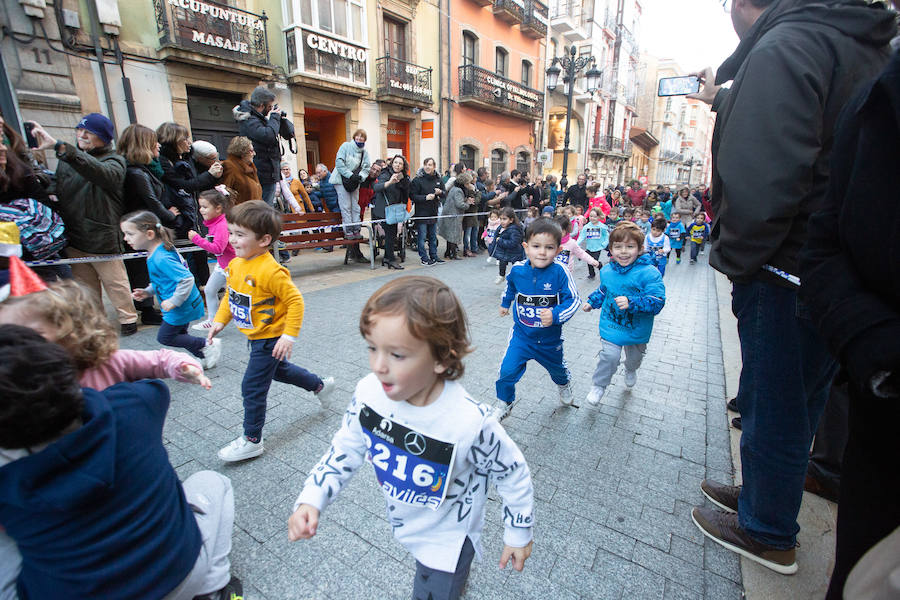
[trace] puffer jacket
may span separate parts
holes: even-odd
[[[442,217],[439,221],[437,227],[437,233],[449,243],[458,245],[462,243],[462,215],[468,207],[464,191],[460,186],[454,185],[448,191],[446,199],[443,204]]]
[[[281,114],[277,111],[271,111],[267,118],[253,108],[248,100],[243,100],[233,111],[234,118],[239,123],[239,134],[248,138],[252,141],[255,154],[253,161],[257,169],[257,176],[261,185],[276,183],[280,180],[281,147],[279,141],[279,133],[281,125]]]
[[[74,144],[66,142],[63,153],[56,153],[59,163],[48,193],[57,195],[59,202],[53,207],[64,221],[70,246],[87,253],[98,254],[116,254],[125,251],[118,223],[124,213],[123,192],[127,161],[109,145],[87,152],[82,151]]]
[[[129,163],[127,166],[124,187],[124,213],[126,214],[134,211],[147,210],[153,213],[165,227],[176,228],[179,220],[168,208],[164,202],[165,184],[152,173],[147,166]]]
[[[489,249],[489,255],[498,260],[513,263],[518,262],[524,259],[524,250],[522,243],[524,236],[524,232],[522,227],[519,223],[515,223],[504,229],[500,229],[495,233],[494,240]]]
[[[415,223],[434,224],[438,213],[438,207],[441,202],[441,196],[437,196],[431,200],[426,199],[427,196],[434,193],[435,188],[443,189],[439,175],[435,170],[430,176],[422,171],[411,181],[410,191],[410,195],[415,207]]]
[[[340,212],[337,193],[334,184],[330,183],[330,172],[327,172],[326,176],[318,181],[318,189],[314,190],[312,196],[312,200],[317,210],[323,210],[323,203],[326,210],[332,212]]]

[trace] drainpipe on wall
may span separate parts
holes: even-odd
[[[452,45],[451,40],[451,25],[450,12],[451,0],[444,0],[446,3],[446,36],[447,70],[448,96],[446,104],[447,116],[447,163],[448,168],[452,162],[452,99],[448,92],[452,92],[451,49]]]
[[[91,38],[95,53],[99,70],[106,105],[109,112],[107,116],[113,124],[117,139],[118,133],[115,124],[114,110],[108,81],[105,66],[103,51],[100,41],[99,32],[101,28],[96,3],[92,0],[86,2],[91,23]]]

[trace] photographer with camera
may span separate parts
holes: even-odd
[[[244,100],[232,110],[235,119],[239,124],[239,134],[251,140],[255,154],[252,161],[256,168],[258,180],[262,187],[262,200],[274,208],[274,198],[276,187],[280,179],[281,148],[279,141],[279,133],[281,129],[281,119],[287,115],[275,104],[275,94],[265,86],[258,86],[253,91],[249,100]]]

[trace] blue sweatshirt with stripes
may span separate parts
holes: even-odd
[[[501,307],[512,310],[514,321],[514,331],[517,336],[524,336],[539,343],[549,343],[561,339],[562,324],[575,315],[581,304],[576,286],[567,269],[555,261],[545,268],[536,268],[527,260],[514,264],[506,278],[506,286],[501,301]],[[553,324],[548,327],[542,326],[540,316],[541,309],[551,309],[553,316]]]
[[[604,266],[599,273],[601,283],[597,290],[590,294],[587,301],[594,309],[601,309],[599,328],[601,338],[619,346],[648,343],[651,334],[655,315],[661,311],[665,303],[665,288],[659,270],[655,268],[649,256],[645,254],[638,257],[633,263],[624,267],[613,261]],[[614,298],[624,295],[628,300],[629,307],[624,310],[618,308]]]

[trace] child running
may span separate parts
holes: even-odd
[[[199,211],[213,240],[209,241],[192,230],[188,231],[188,238],[195,244],[216,256],[217,263],[204,288],[208,318],[192,326],[196,330],[207,331],[212,327],[212,323],[219,306],[218,292],[225,286],[225,270],[235,255],[234,249],[230,246],[226,214],[231,208],[234,191],[229,189],[224,185],[219,185],[212,189],[202,192],[199,196]]]
[[[652,223],[650,219],[650,212],[642,209],[637,209],[635,213],[635,219],[636,223],[640,226],[645,236],[650,235],[650,231],[652,227]]]
[[[644,244],[644,252],[650,257],[651,261],[657,268],[660,272],[660,276],[664,276],[669,253],[671,249],[669,239],[665,232],[667,225],[665,219],[660,216],[653,221],[651,228],[650,234],[645,237]]]
[[[671,216],[671,220],[667,226],[665,232],[669,240],[671,249],[675,251],[676,255],[676,264],[680,264],[685,233],[685,229],[679,215],[676,214]]]
[[[587,253],[599,263],[602,252],[607,248],[609,236],[609,232],[604,222],[605,216],[601,208],[592,208],[589,214],[589,222],[586,224],[578,238],[578,245],[586,249]],[[594,266],[588,262],[588,279],[593,279],[595,276]]]
[[[709,236],[710,229],[705,219],[705,215],[702,211],[694,217],[694,221],[691,225],[687,233],[690,241],[690,264],[696,264],[698,253],[702,250],[704,242]]]
[[[62,280],[51,284],[49,288],[21,296],[11,296],[0,304],[0,324],[19,324],[36,331],[49,341],[57,343],[69,352],[78,371],[81,386],[102,390],[117,383],[135,381],[147,378],[172,378],[210,389],[211,385],[198,361],[186,354],[165,349],[142,351],[118,349],[118,334],[103,310],[102,305],[92,290],[74,280]]]
[[[231,320],[249,339],[250,355],[242,383],[244,414],[244,434],[220,450],[217,454],[222,461],[235,462],[259,456],[264,450],[262,431],[265,421],[268,391],[273,380],[291,384],[315,393],[321,402],[334,388],[334,378],[324,379],[288,361],[301,327],[304,313],[303,297],[294,284],[287,269],[278,264],[270,252],[281,231],[281,219],[277,212],[263,201],[251,200],[238,205],[230,211],[228,227],[230,243],[236,254],[226,271],[228,301],[221,303],[208,336],[210,342]]]
[[[494,483],[503,501],[504,544],[499,567],[504,568],[511,559],[514,568],[520,572],[532,549],[533,487],[525,457],[491,413],[490,407],[473,399],[458,381],[464,371],[463,358],[471,351],[466,316],[457,297],[444,283],[429,277],[400,277],[384,285],[367,301],[360,318],[360,331],[366,342],[371,373],[359,381],[339,429],[321,460],[310,472],[287,525],[290,540],[308,539],[316,534],[321,511],[332,503],[365,459],[372,464],[383,494],[394,537],[417,559],[412,598],[456,600],[464,589],[474,554],[481,555],[481,539],[489,481]]]
[[[489,212],[487,224],[482,235],[486,247],[489,249],[493,241],[497,231],[500,227],[500,215],[498,209],[493,209]],[[487,259],[487,263],[497,262],[497,260],[491,256],[489,251]]]
[[[649,257],[641,254],[644,242],[643,233],[637,225],[630,223],[622,223],[612,233],[609,240],[611,260],[600,272],[601,285],[589,297],[582,310],[588,312],[594,308],[601,309],[599,324],[601,343],[597,366],[592,377],[592,386],[586,401],[593,406],[598,404],[618,367],[623,349],[625,353],[625,386],[631,389],[636,383],[636,372],[640,365],[652,331],[654,316],[661,311],[665,303],[665,288],[659,271],[653,266]]]
[[[574,221],[570,221],[563,217],[559,217],[557,223],[563,231],[560,250],[555,260],[566,267],[571,274],[574,270],[574,258],[577,258],[588,263],[589,267],[600,267],[600,262],[589,254],[576,242],[574,234],[571,234],[571,228]]]
[[[203,302],[192,275],[184,259],[175,250],[171,232],[161,224],[157,216],[148,211],[137,211],[125,215],[119,223],[125,240],[135,250],[148,252],[147,263],[150,285],[144,289],[136,288],[132,293],[134,300],[143,300],[156,294],[164,318],[157,335],[158,342],[167,346],[183,348],[202,360],[203,367],[211,370],[217,363],[221,354],[221,341],[191,336],[186,332],[190,322],[204,317]]]
[[[571,406],[573,399],[569,372],[563,356],[562,325],[576,313],[580,302],[577,289],[567,269],[554,260],[560,251],[563,232],[555,220],[539,219],[526,232],[524,246],[527,259],[511,268],[499,311],[500,316],[508,315],[513,304],[513,326],[510,333],[508,346],[500,367],[498,379],[495,384],[497,396],[503,404],[494,411],[499,421],[508,416],[515,402],[515,386],[524,374],[528,360],[535,360],[548,371],[553,381],[558,386],[560,403]]]
[[[505,279],[508,264],[521,261],[524,257],[522,242],[524,235],[523,230],[512,207],[503,207],[500,212],[500,225],[495,235],[493,243],[489,248],[489,254],[499,261],[499,273],[495,280],[495,285],[500,283]]]

